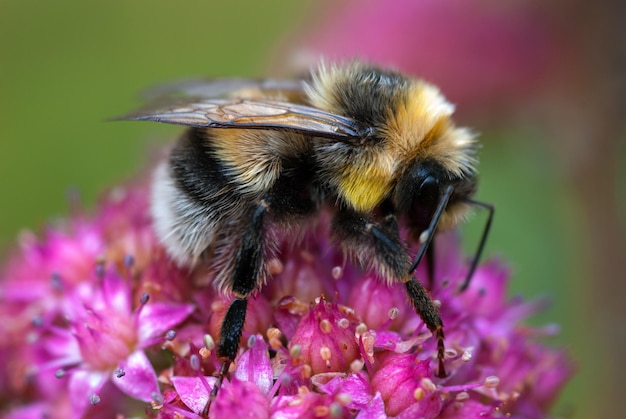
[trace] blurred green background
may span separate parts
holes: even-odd
[[[0,250],[6,255],[22,228],[40,231],[45,224],[68,213],[68,191],[78,190],[87,208],[91,208],[102,190],[130,177],[146,163],[156,144],[173,139],[179,129],[156,124],[104,121],[139,106],[138,93],[145,88],[169,80],[200,76],[264,76],[279,73],[288,74],[293,63],[286,58],[298,51],[298,41],[315,32],[315,28],[334,7],[330,2],[256,1],[213,2],[156,0],[91,2],[64,0],[49,2],[27,0],[13,1],[1,0],[0,5],[0,127]],[[605,213],[590,213],[592,206],[585,206],[585,195],[576,190],[577,179],[558,158],[573,151],[568,145],[551,142],[550,113],[541,124],[525,108],[538,103],[526,98],[521,103],[493,112],[460,112],[461,123],[479,128],[484,146],[480,159],[481,187],[478,198],[497,205],[496,218],[486,253],[501,257],[512,267],[512,293],[527,297],[548,296],[552,302],[551,308],[535,319],[535,323],[554,322],[562,326],[562,334],[552,341],[569,349],[578,364],[579,373],[569,385],[554,412],[557,416],[584,418],[597,417],[597,406],[617,389],[610,372],[618,365],[607,348],[611,344],[605,332],[623,337],[623,328],[599,331],[595,308],[602,293],[590,292],[603,283],[594,276],[602,262],[589,253],[588,217],[605,218]],[[621,205],[614,213],[624,216],[624,169],[605,185],[608,180],[588,174],[592,185],[616,196]],[[475,243],[482,220],[480,213],[468,227],[468,243]],[[606,163],[623,168],[625,148],[621,145],[620,152],[603,154],[622,163]],[[556,128],[562,126],[563,116],[555,112]],[[608,292],[624,292],[624,286]],[[614,227],[623,232],[624,222]],[[459,78],[469,77],[459,69]]]

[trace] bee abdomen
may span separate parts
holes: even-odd
[[[196,263],[204,251],[214,243],[222,220],[231,218],[244,209],[241,198],[228,178],[224,169],[210,151],[200,130],[192,129],[186,132],[173,149],[167,162],[159,166],[155,173],[152,194],[152,213],[155,231],[160,241],[174,260],[181,265],[192,265]]]

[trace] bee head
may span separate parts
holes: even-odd
[[[468,211],[467,200],[475,193],[477,182],[476,176],[472,173],[460,175],[452,172],[432,158],[427,160],[417,160],[408,166],[398,180],[393,192],[392,200],[399,214],[407,219],[409,225],[416,229],[417,235],[428,226],[447,188],[452,186],[452,192],[440,222],[440,228],[444,229],[458,224]]]

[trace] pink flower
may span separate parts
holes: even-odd
[[[310,366],[312,374],[316,374],[331,371],[347,371],[351,363],[359,356],[359,350],[355,335],[354,324],[348,318],[336,305],[326,303],[323,298],[301,319],[294,335],[289,342],[292,352],[298,351],[298,360]]]
[[[446,335],[446,378],[435,377],[436,341],[407,301],[402,284],[390,286],[352,265],[328,241],[325,216],[307,233],[300,247],[290,246],[290,236],[281,237],[279,256],[270,262],[273,278],[250,302],[239,353],[215,400],[208,404],[221,362],[214,351],[224,310],[230,299],[204,284],[212,274],[201,269],[190,271],[174,266],[152,236],[145,187],[118,189],[107,196],[93,220],[80,215],[61,229],[49,230],[41,240],[25,234],[20,248],[7,263],[0,284],[0,310],[2,314],[0,350],[0,413],[11,418],[29,416],[74,417],[148,414],[154,417],[253,417],[257,418],[342,417],[454,418],[511,416],[544,417],[573,371],[566,353],[541,344],[542,337],[555,331],[553,327],[535,328],[523,324],[526,318],[540,310],[544,304],[507,298],[508,271],[497,261],[481,264],[467,292],[458,292],[468,267],[453,233],[436,237],[437,273],[431,295],[439,302]],[[426,268],[419,266],[417,278],[426,278]]]
[[[303,38],[301,29],[295,36],[297,40],[287,58],[294,56],[301,62],[295,64],[305,68],[318,61],[320,56],[333,60],[361,58],[383,65],[396,67],[402,71],[418,75],[440,86],[454,103],[461,104],[463,109],[476,109],[488,104],[509,103],[511,96],[527,96],[544,86],[558,74],[554,70],[569,48],[561,43],[549,17],[538,4],[526,2],[503,3],[495,0],[484,0],[469,2],[462,0],[396,0],[391,8],[385,0],[367,0],[330,3],[318,13],[320,17]]]

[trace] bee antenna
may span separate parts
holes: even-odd
[[[453,185],[448,185],[441,197],[435,212],[431,220],[429,227],[420,236],[420,241],[422,244],[414,261],[409,270],[409,274],[413,273],[423,258],[433,239],[436,228],[451,196],[453,191]]]
[[[464,201],[470,205],[481,207],[488,211],[488,215],[477,250],[473,259],[467,275],[460,289],[460,292],[466,291],[480,259],[486,243],[487,238],[489,234],[495,210],[495,205],[468,199]]]

